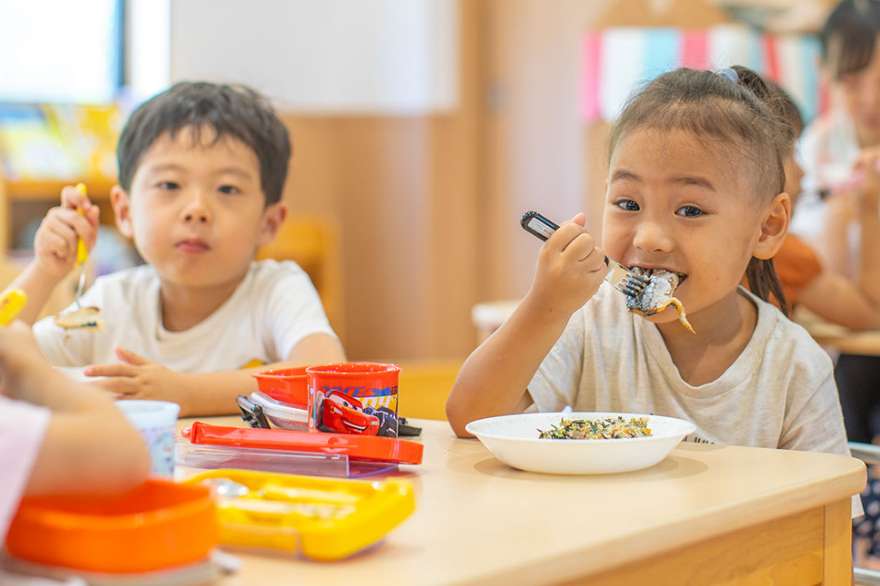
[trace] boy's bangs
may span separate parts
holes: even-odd
[[[209,122],[195,123],[185,121],[181,124],[170,128],[166,131],[169,137],[174,140],[181,134],[186,135],[190,142],[190,146],[194,148],[206,148],[215,146],[225,139],[231,138],[243,142],[250,148],[252,148],[250,144],[242,137],[226,128],[219,128]]]
[[[267,204],[273,204],[281,200],[292,150],[288,131],[266,98],[246,87],[205,82],[179,82],[167,90],[151,98],[136,108],[123,129],[117,146],[118,180],[123,189],[130,190],[133,176],[144,154],[160,137],[167,136],[174,140],[180,132],[186,132],[193,146],[212,146],[231,136],[245,145],[255,154],[259,167],[259,180]]]

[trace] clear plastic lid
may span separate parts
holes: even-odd
[[[176,463],[180,466],[203,469],[230,468],[315,476],[343,478],[358,478],[395,472],[398,468],[396,463],[352,461],[344,454],[330,454],[315,452],[295,452],[241,447],[198,444],[181,441],[176,445]]]

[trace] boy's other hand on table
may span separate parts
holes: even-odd
[[[116,348],[116,354],[121,362],[116,364],[93,365],[86,368],[83,373],[86,377],[104,377],[99,380],[93,381],[95,385],[113,393],[120,399],[145,400],[162,400],[181,403],[181,394],[186,390],[186,375],[174,371],[158,363],[152,362],[126,349]]]

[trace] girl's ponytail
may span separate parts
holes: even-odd
[[[735,72],[738,84],[751,92],[757,98],[766,105],[773,116],[775,125],[782,141],[789,142],[795,139],[793,127],[786,122],[779,96],[775,95],[771,87],[753,70],[740,66],[734,66],[727,71]],[[775,299],[783,313],[790,318],[788,308],[772,259],[764,260],[753,257],[750,261],[745,274],[751,291],[762,300],[770,302]]]
[[[750,291],[762,300],[770,302],[775,299],[784,314],[789,317],[788,306],[779,281],[772,259],[764,260],[753,257],[750,261],[746,271],[746,275]]]

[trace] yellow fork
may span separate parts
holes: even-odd
[[[77,246],[76,267],[81,271],[78,280],[74,300],[77,307],[81,309],[80,298],[84,292],[86,281],[86,272],[84,266],[88,259],[88,250],[84,241],[81,237],[77,237]],[[85,197],[87,194],[87,189],[84,183],[78,183],[75,188]],[[76,209],[80,216],[85,216],[85,209],[81,206]]]

